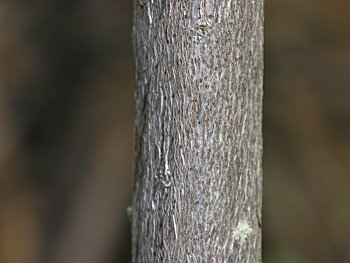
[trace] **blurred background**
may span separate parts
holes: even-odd
[[[126,214],[126,208],[130,202],[132,173],[133,77],[133,60],[131,39],[132,1],[108,0],[32,1],[0,0],[0,263],[95,263],[130,262],[130,226]],[[350,19],[350,0],[268,0],[266,5],[265,80],[264,117],[264,183],[263,254],[265,263],[350,262]]]

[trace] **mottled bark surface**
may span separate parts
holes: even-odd
[[[134,43],[136,62],[135,154],[133,214],[133,262],[261,262],[262,140],[262,91],[263,69],[263,0],[180,1],[176,0],[137,0],[134,9]]]

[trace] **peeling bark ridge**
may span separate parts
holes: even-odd
[[[136,85],[134,189],[132,209],[133,262],[211,262],[261,262],[262,147],[263,18],[263,0],[192,0],[136,0],[134,7],[134,45],[136,72]]]

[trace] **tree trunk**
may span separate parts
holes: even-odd
[[[134,168],[133,224],[132,228],[133,262],[261,262],[262,153],[263,13],[263,0],[222,0],[218,1],[200,0],[187,1],[177,0],[136,0],[134,8],[134,44],[136,63],[135,161]]]

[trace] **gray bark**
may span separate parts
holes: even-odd
[[[263,18],[263,0],[192,0],[136,0],[134,8],[134,47],[136,67],[136,89],[134,187],[132,232],[133,262],[261,262],[262,149]]]

